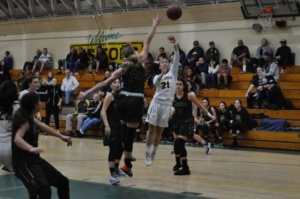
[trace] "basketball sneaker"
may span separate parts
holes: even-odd
[[[175,164],[174,168],[173,166],[173,171],[179,171],[179,169],[183,166],[180,164]]]
[[[130,177],[134,176],[133,175],[132,170],[131,172],[131,168],[129,168],[124,164],[120,169],[126,174]]]
[[[156,152],[151,152],[150,158],[151,158],[153,164],[154,160],[155,157],[156,153]]]
[[[119,177],[127,177],[127,174],[120,170],[118,169],[120,168],[115,168],[115,174]]]
[[[146,152],[145,155],[145,163],[148,167],[149,166],[153,164],[153,162],[151,158],[152,154],[150,152]]]
[[[116,177],[112,177],[111,175],[110,179],[110,183],[111,185],[115,185],[119,183],[120,182],[118,178]]]
[[[182,168],[182,169],[175,172],[174,175],[190,175],[190,171],[188,167],[186,168]]]
[[[206,154],[208,155],[210,153],[211,149],[211,144],[208,142],[206,145]]]

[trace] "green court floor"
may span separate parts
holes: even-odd
[[[162,198],[171,199],[193,199],[197,198],[204,199],[211,199],[213,198],[201,197],[201,193],[195,193],[187,192],[176,194],[160,191],[156,191],[123,186],[119,185],[113,186],[114,185],[95,183],[83,181],[78,181],[70,180],[71,199],[96,199],[104,198],[135,199],[158,199]],[[12,174],[8,175],[4,175],[0,176],[0,199],[24,199],[28,198],[26,189],[18,179]],[[58,199],[55,188],[54,187],[52,190],[52,199]]]

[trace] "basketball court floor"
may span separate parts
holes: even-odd
[[[300,199],[300,152],[271,150],[247,149],[243,148],[235,150],[231,150],[226,148],[220,149],[213,149],[210,155],[206,155],[204,148],[187,146],[191,175],[187,176],[174,176],[172,169],[174,162],[174,157],[171,153],[173,145],[159,145],[158,152],[154,163],[151,167],[144,164],[144,143],[134,143],[134,155],[138,160],[132,164],[134,165],[132,178],[128,177],[122,178],[119,185],[109,185],[109,173],[107,160],[108,148],[102,145],[102,141],[98,138],[82,138],[84,139],[73,138],[73,147],[67,147],[65,143],[56,138],[49,136],[40,135],[40,146],[46,151],[41,155],[52,164],[66,176],[70,179],[70,191],[72,199],[116,198],[145,199],[173,198],[190,199],[198,198],[203,199],[233,199],[238,198],[249,199],[262,198],[275,199],[279,198]],[[0,170],[0,199],[23,199],[27,198],[27,192],[23,185],[13,174]],[[52,190],[52,198],[57,199],[56,189]]]

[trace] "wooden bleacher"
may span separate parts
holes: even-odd
[[[265,148],[295,150],[300,150],[300,132],[283,132],[261,131],[248,131],[248,132],[239,136],[239,146]],[[253,75],[251,74],[240,74],[240,69],[234,66],[233,71],[233,80],[229,90],[200,90],[200,96],[199,100],[204,97],[209,97],[212,106],[218,107],[219,101],[225,101],[228,105],[235,102],[233,101],[238,98],[241,99],[244,107],[246,106],[246,101],[245,97],[246,90]],[[281,75],[279,84],[283,91],[285,97],[291,101],[296,109],[300,109],[300,91],[298,85],[300,85],[300,66],[293,66],[286,69],[287,74]],[[263,113],[271,118],[279,118],[286,119],[290,126],[291,127],[300,127],[300,110],[282,110],[252,109],[248,109],[248,113]],[[82,72],[83,75],[75,76],[80,83],[78,90],[79,92],[91,87],[104,78],[104,74],[93,76],[88,76],[84,75],[88,71],[86,70]],[[102,136],[102,133],[100,127],[94,127],[87,131],[87,135]],[[154,94],[155,90],[148,87],[148,86],[145,82],[145,92],[147,96],[147,100],[150,102]],[[15,81],[18,79],[18,75],[21,70],[11,70],[12,79]],[[224,138],[224,145],[231,143],[231,136],[229,133],[225,133]],[[60,123],[61,128],[60,129],[62,133],[65,133],[65,120],[61,120]],[[55,75],[55,77],[58,81],[60,85],[65,75]],[[145,138],[145,130],[141,130],[141,137]],[[42,75],[45,79],[47,75],[47,70],[45,70]],[[42,117],[46,115],[44,109],[41,113]],[[54,75],[58,70],[53,69]],[[260,124],[260,120],[258,120],[258,124]],[[73,127],[76,127],[74,122]],[[50,125],[54,127],[54,124]]]

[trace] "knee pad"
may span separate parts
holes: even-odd
[[[176,155],[180,154],[179,149],[178,143],[179,144],[178,140],[177,138],[174,142],[174,152]]]

